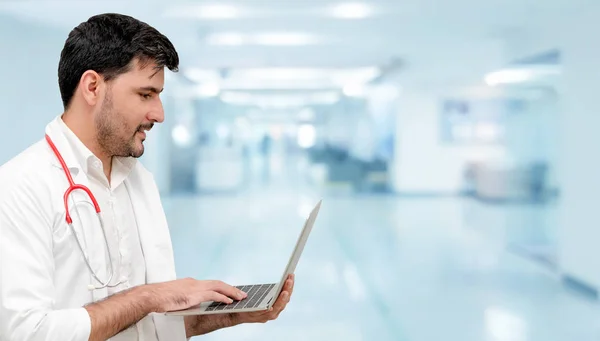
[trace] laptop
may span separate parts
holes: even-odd
[[[220,302],[204,302],[197,306],[182,310],[166,312],[165,315],[181,316],[192,315],[197,315],[247,312],[268,310],[272,307],[283,288],[285,282],[290,274],[293,274],[297,265],[315,221],[319,212],[322,200],[320,200],[311,212],[305,222],[304,227],[297,241],[296,245],[281,279],[278,283],[242,285],[235,287],[247,293],[247,297],[245,299],[228,304]]]

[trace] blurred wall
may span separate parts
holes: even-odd
[[[560,191],[559,206],[558,261],[560,272],[600,291],[600,228],[600,217],[598,209],[598,198],[600,194],[600,183],[597,178],[600,173],[600,158],[597,151],[600,141],[598,130],[600,126],[600,104],[598,97],[597,85],[600,81],[600,74],[597,70],[600,57],[600,47],[590,41],[591,33],[599,30],[600,4],[590,4],[584,11],[560,23],[554,22],[530,35],[519,34],[506,44],[506,61],[511,62],[556,49],[560,50],[563,72],[557,87],[559,100],[557,120],[553,122],[556,126],[554,158],[556,165],[555,181]]]
[[[439,131],[439,95],[434,93],[416,92],[410,92],[404,91],[399,100],[399,109],[396,122],[397,132],[395,149],[394,174],[394,187],[396,191],[402,193],[435,194],[459,194],[463,188],[463,172],[467,162],[473,160],[492,159],[503,156],[504,150],[501,146],[468,146],[448,145],[441,142]]]
[[[0,115],[3,124],[0,125],[0,133],[2,145],[0,149],[0,164],[4,163],[32,144],[44,137],[44,128],[49,121],[62,113],[62,105],[58,87],[57,72],[60,53],[68,32],[63,32],[33,23],[27,23],[0,15],[0,74],[3,78],[0,82]]]
[[[514,112],[508,114],[506,124],[506,144],[507,152],[513,164],[520,166],[526,166],[536,163],[543,163],[547,165],[548,169],[546,176],[548,189],[554,190],[559,187],[557,175],[558,159],[558,150],[559,142],[558,133],[559,105],[557,96],[549,94],[527,101],[524,105],[524,109]]]
[[[561,188],[559,248],[560,268],[564,273],[600,289],[600,180],[600,155],[598,151],[600,144],[600,104],[598,92],[600,77],[597,66],[600,59],[600,46],[590,42],[591,33],[599,30],[598,13],[589,12],[577,19],[577,25],[570,25],[566,32],[565,39],[561,41],[563,60],[563,77],[561,99],[560,138],[560,162],[559,181]]]

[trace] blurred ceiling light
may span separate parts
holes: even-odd
[[[217,135],[220,139],[227,139],[229,135],[230,131],[227,125],[223,124],[219,124],[216,131]]]
[[[377,77],[381,73],[378,67],[369,67],[345,69],[306,68],[276,68],[256,68],[233,70],[230,75],[231,78],[237,78],[259,80],[316,80],[327,81],[333,85],[342,86],[348,83],[361,83],[368,82]]]
[[[246,104],[250,103],[253,99],[253,98],[252,94],[243,92],[236,92],[226,91],[228,92],[223,92],[220,97],[221,100],[227,103],[234,104]]]
[[[253,39],[256,45],[275,46],[299,46],[315,44],[319,41],[313,35],[302,33],[268,33],[264,34],[258,34]]]
[[[247,38],[241,34],[235,33],[220,33],[218,34],[212,34],[207,37],[207,43],[211,45],[232,46],[239,46],[247,44]]]
[[[367,83],[379,76],[381,74],[381,70],[377,67],[363,67],[359,68],[344,70],[340,70],[332,73],[332,81],[339,86],[343,86],[349,83]]]
[[[310,99],[309,102],[311,102],[311,101],[316,104],[334,104],[340,100],[340,96],[338,92],[334,91],[332,92],[325,92],[313,94],[308,97]]]
[[[345,3],[336,5],[331,8],[331,16],[342,19],[362,19],[372,15],[373,11],[372,7],[366,4],[362,3]]]
[[[533,78],[533,73],[527,70],[502,70],[487,74],[485,78],[486,84],[493,86],[501,84],[514,83],[520,83],[525,82]]]
[[[219,79],[220,77],[217,71],[208,69],[191,68],[183,71],[184,76],[195,82],[199,83],[209,81],[214,81]]]
[[[489,73],[484,78],[485,83],[490,86],[495,86],[503,84],[509,84],[529,82],[539,78],[556,75],[560,74],[560,69],[556,67],[536,66],[523,67],[509,68]]]
[[[220,97],[223,102],[236,105],[257,106],[263,108],[285,108],[300,107],[313,104],[333,104],[340,100],[339,94],[335,91],[327,91],[323,92],[302,94],[284,95],[253,94],[245,92],[233,91],[225,91]]]
[[[273,68],[258,68],[237,70],[232,73],[232,77],[247,79],[276,80],[308,80],[326,77],[322,70],[307,68],[286,68],[282,67],[280,68],[277,67]]]
[[[297,136],[297,140],[298,144],[301,148],[310,148],[314,146],[316,141],[316,130],[314,126],[309,124],[299,125]]]
[[[366,95],[366,91],[364,86],[360,84],[349,84],[343,87],[343,94],[349,97],[361,97]]]
[[[172,138],[175,144],[180,147],[187,147],[191,144],[192,138],[190,133],[186,126],[180,124],[176,126],[175,126],[172,131]]]
[[[200,15],[199,17],[209,19],[230,19],[238,17],[240,12],[238,8],[234,6],[220,4],[222,5],[208,5],[201,8]]]
[[[328,81],[309,79],[304,80],[302,79],[284,79],[280,80],[274,79],[228,79],[221,82],[221,88],[225,90],[281,90],[285,89],[292,90],[317,90],[333,88],[337,88],[337,86]]]
[[[224,79],[218,70],[193,68],[184,70],[184,75],[193,82],[200,83],[214,83],[222,90],[281,90],[285,89],[294,90],[323,90],[340,89],[347,86],[350,92],[363,84],[367,84],[379,75],[381,71],[376,67],[366,67],[342,69],[314,68],[297,68],[274,67],[270,68],[249,68],[229,69]]]
[[[276,33],[245,34],[234,32],[227,32],[225,33],[217,33],[211,34],[206,38],[206,42],[210,45],[239,46],[244,45],[282,46],[301,46],[315,44],[319,42],[319,39],[313,35],[305,33]]]
[[[215,97],[219,95],[220,91],[218,84],[214,83],[207,83],[200,85],[198,88],[197,93],[199,97]]]
[[[212,5],[203,5],[181,6],[173,8],[167,11],[165,15],[169,17],[186,18],[213,19],[219,20],[222,19],[232,19],[240,16],[240,8],[232,5],[218,4],[214,4]]]

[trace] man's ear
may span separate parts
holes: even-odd
[[[80,80],[79,87],[79,92],[81,93],[84,100],[88,105],[93,106],[97,104],[100,99],[101,86],[103,82],[103,78],[96,72],[92,70],[87,70],[82,76]]]

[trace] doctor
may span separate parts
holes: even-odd
[[[143,155],[145,135],[157,123],[164,122],[164,113],[159,95],[163,89],[165,67],[176,72],[179,62],[177,53],[169,40],[155,29],[131,17],[117,14],[104,14],[92,17],[70,32],[60,57],[58,79],[65,112],[50,122],[40,140],[0,168],[0,341],[46,340],[55,341],[113,340],[176,341],[244,323],[266,322],[277,318],[289,301],[294,286],[291,276],[272,310],[264,312],[185,317],[164,316],[161,312],[183,309],[208,301],[229,302],[243,298],[246,294],[223,282],[176,278],[170,235],[153,176],[135,159]]]

